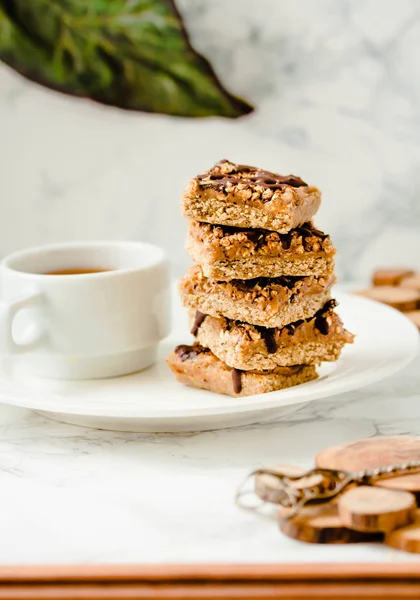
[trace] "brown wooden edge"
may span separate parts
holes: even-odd
[[[107,600],[139,598],[144,599],[195,599],[210,598],[243,600],[260,599],[335,599],[346,600],[356,598],[360,600],[374,599],[378,600],[420,598],[420,561],[416,563],[351,564],[213,565],[172,565],[128,566],[4,567],[0,567],[0,599],[67,599],[72,598],[89,600],[94,599]]]

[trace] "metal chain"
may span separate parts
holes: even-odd
[[[409,461],[396,465],[384,466],[373,469],[364,470],[360,471],[354,475],[356,481],[361,481],[361,482],[385,478],[390,478],[396,476],[400,476],[411,473],[413,471],[420,470],[420,461]]]
[[[390,478],[420,471],[420,461],[410,461],[396,465],[382,466],[377,468],[364,470],[354,473],[334,469],[314,468],[299,476],[293,476],[270,469],[259,469],[251,473],[245,480],[238,490],[236,497],[237,504],[242,508],[255,510],[257,508],[244,504],[244,497],[250,495],[250,491],[245,490],[245,485],[251,477],[259,475],[270,475],[276,478],[282,493],[281,500],[277,503],[289,509],[286,519],[294,516],[309,502],[323,501],[333,499],[343,492],[350,484],[365,485],[374,485],[379,479]],[[297,487],[289,482],[298,482],[316,475],[321,476],[321,481],[314,485]]]

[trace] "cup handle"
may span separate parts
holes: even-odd
[[[0,302],[0,355],[11,354],[17,354],[27,352],[34,349],[40,345],[41,334],[36,339],[29,343],[20,344],[14,341],[12,328],[14,319],[20,310],[29,308],[33,308],[40,305],[42,295],[38,293],[34,293],[27,297],[8,302]]]

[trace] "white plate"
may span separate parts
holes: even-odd
[[[174,306],[175,331],[161,346],[158,363],[152,368],[137,374],[111,379],[72,382],[42,379],[23,373],[18,360],[5,362],[0,375],[0,401],[7,404],[28,408],[60,421],[91,427],[138,432],[172,432],[210,430],[254,423],[278,417],[294,411],[310,401],[342,393],[388,377],[407,365],[416,355],[419,344],[419,334],[414,325],[402,314],[386,306],[358,296],[342,293],[336,295],[340,303],[339,311],[347,328],[357,335],[355,343],[345,349],[338,363],[325,363],[319,370],[320,376],[317,380],[285,390],[243,398],[234,398],[186,387],[176,382],[166,366],[164,359],[175,345],[189,341],[186,317],[178,305]]]

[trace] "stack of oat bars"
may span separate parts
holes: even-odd
[[[311,221],[320,206],[321,192],[293,175],[282,176],[256,168],[222,160],[207,172],[192,179],[183,194],[183,213],[189,220],[187,248],[195,264],[180,280],[180,293],[183,304],[189,309],[191,330],[196,339],[195,344],[178,346],[166,361],[178,380],[188,385],[234,396],[246,396],[279,390],[317,378],[316,367],[321,361],[337,361],[344,344],[353,342],[353,335],[346,330],[335,310],[336,302],[331,297],[331,289],[336,280],[334,273],[334,249],[329,236],[315,228]]]

